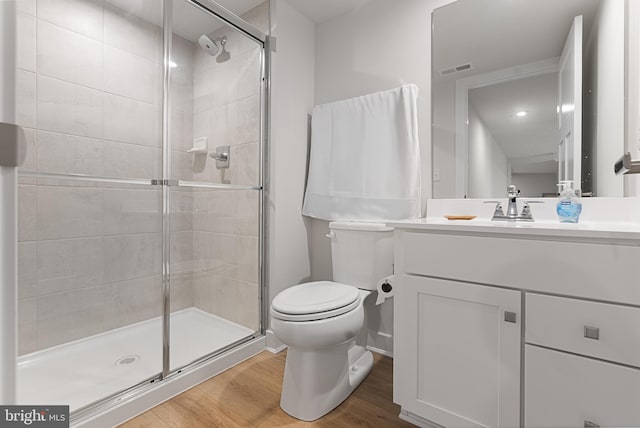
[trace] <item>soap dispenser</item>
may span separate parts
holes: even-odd
[[[567,180],[565,181],[561,181],[558,185],[560,188],[560,193],[556,209],[560,223],[578,223],[582,208],[582,204],[576,191],[573,187],[573,180]]]

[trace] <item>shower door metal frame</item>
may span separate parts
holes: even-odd
[[[166,379],[185,370],[199,365],[243,343],[264,335],[266,331],[268,309],[266,281],[266,210],[266,198],[265,185],[268,181],[268,143],[270,62],[271,44],[270,37],[252,26],[238,16],[211,0],[184,0],[206,13],[219,19],[258,43],[262,47],[260,103],[260,122],[258,172],[259,181],[257,186],[250,186],[174,180],[171,175],[170,118],[171,98],[170,100],[171,78],[170,56],[172,52],[173,22],[172,0],[164,0],[163,19],[163,81],[162,130],[162,184],[162,225],[162,250],[163,362],[161,379]],[[200,188],[236,190],[251,190],[260,192],[258,215],[258,238],[259,300],[258,305],[260,324],[258,330],[252,335],[205,355],[186,365],[172,370],[170,366],[170,344],[171,340],[170,307],[171,278],[170,255],[171,243],[170,210],[171,187]]]
[[[172,36],[172,0],[163,0],[163,89],[162,112],[162,178],[155,180],[138,180],[134,179],[116,180],[121,183],[158,185],[162,187],[162,268],[163,364],[161,373],[72,412],[71,423],[81,423],[91,418],[98,413],[105,412],[126,400],[135,398],[162,384],[163,380],[170,379],[193,372],[217,357],[239,346],[265,335],[268,315],[266,247],[267,241],[266,188],[269,182],[268,153],[269,139],[270,72],[271,37],[261,32],[237,16],[211,0],[185,0],[207,13],[215,16],[262,45],[260,121],[259,183],[255,186],[230,185],[175,180],[170,177],[171,169],[171,148],[169,144],[170,130],[170,103],[171,73],[169,65]],[[258,257],[259,280],[259,302],[256,302],[260,313],[260,327],[254,334],[209,353],[182,367],[170,369],[170,256],[170,187],[183,187],[236,190],[252,190],[260,192],[259,203]],[[96,177],[86,177],[80,174],[64,174],[36,173],[36,175],[54,178],[72,178],[91,181],[112,181],[112,178]]]
[[[20,171],[21,175],[39,178],[62,179],[101,183],[116,183],[149,186],[162,185],[162,219],[163,253],[162,270],[163,310],[163,363],[162,372],[127,388],[74,411],[71,416],[72,424],[89,419],[97,413],[108,410],[128,399],[133,398],[154,388],[159,380],[193,371],[220,355],[242,344],[264,335],[267,322],[268,306],[266,290],[267,284],[266,265],[267,222],[265,186],[269,183],[268,153],[271,41],[269,37],[253,27],[237,16],[210,0],[185,0],[207,13],[215,16],[260,44],[262,48],[261,79],[260,126],[259,182],[257,186],[222,185],[205,183],[183,182],[170,179],[171,164],[169,138],[170,75],[169,58],[171,51],[172,31],[171,27],[172,11],[172,0],[164,0],[163,4],[163,64],[162,179],[128,179],[69,173],[52,173],[33,171]],[[259,226],[258,236],[259,301],[255,302],[260,314],[260,325],[258,331],[242,340],[203,356],[184,366],[171,370],[169,364],[170,326],[169,322],[170,310],[170,186],[198,187],[260,191],[258,216]],[[9,277],[8,283],[14,282],[14,287],[8,295],[16,295],[16,262],[17,224],[15,213],[16,208],[17,172],[13,167],[4,182],[10,190],[6,196],[12,200],[11,208],[13,213],[1,218],[9,227],[7,235],[14,235],[8,247],[3,280]],[[6,404],[15,401],[15,371],[4,380],[2,396]],[[13,365],[16,355],[15,342],[11,339],[3,349],[9,357],[1,366]],[[11,80],[13,61],[6,63],[2,58],[0,78]],[[13,94],[8,94],[12,96],[1,97],[3,102],[1,112],[12,114]],[[15,323],[6,323],[10,325],[9,337],[15,337],[16,332]],[[11,298],[13,311],[2,311],[5,316],[15,312],[15,299]],[[10,15],[3,8],[2,21]],[[13,41],[11,37],[6,37],[3,42]],[[15,41],[8,46],[15,48]],[[14,4],[10,1],[5,6]]]
[[[18,229],[18,174],[17,169],[21,161],[14,156],[18,151],[19,142],[14,137],[22,131],[15,125],[16,117],[15,99],[16,77],[16,43],[17,37],[16,6],[15,2],[1,2],[0,7],[0,22],[3,33],[0,44],[0,124],[6,131],[10,130],[15,132],[0,133],[0,137],[8,140],[0,140],[0,150],[9,151],[11,156],[0,155],[0,344],[0,404],[15,404],[17,383],[17,357],[18,353],[17,338],[17,323]]]

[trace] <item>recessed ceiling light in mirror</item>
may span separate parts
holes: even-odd
[[[518,111],[516,114],[517,117],[524,117],[529,113],[526,111]]]
[[[563,104],[561,107],[561,112],[564,113],[569,113],[574,111],[575,109],[575,105],[573,104]]]

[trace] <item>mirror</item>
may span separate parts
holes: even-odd
[[[548,197],[556,195],[558,181],[570,179],[588,196],[623,196],[623,180],[613,174],[613,164],[624,151],[625,2],[618,0],[458,0],[434,10],[432,17],[432,124],[433,198],[505,198],[507,184],[515,184],[525,197]]]

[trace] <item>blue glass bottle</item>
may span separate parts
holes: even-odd
[[[573,187],[573,180],[560,181],[560,193],[556,209],[560,223],[578,223],[582,208],[582,204],[579,197],[577,195],[576,191]]]

